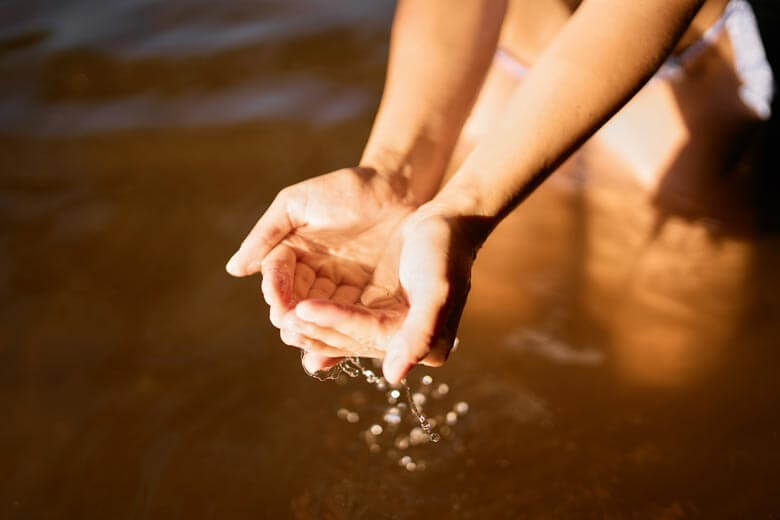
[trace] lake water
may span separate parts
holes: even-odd
[[[780,354],[778,341],[780,240],[772,232],[732,230],[724,216],[708,217],[710,232],[691,233],[684,219],[668,218],[649,243],[636,239],[655,225],[641,188],[627,181],[583,180],[576,158],[509,219],[481,252],[457,350],[445,368],[413,372],[416,386],[424,373],[449,386],[447,397],[427,403],[434,415],[464,400],[469,407],[440,443],[413,447],[425,470],[408,471],[385,451],[371,453],[360,434],[382,418],[386,396],[356,379],[344,385],[315,381],[302,371],[297,352],[281,344],[259,294],[259,280],[233,280],[222,270],[226,260],[278,190],[300,179],[356,163],[381,92],[393,3],[345,1],[188,2],[79,0],[11,1],[0,6],[0,518],[283,518],[310,519],[371,518],[777,518],[780,514]],[[338,418],[341,408],[359,413],[356,423]]]

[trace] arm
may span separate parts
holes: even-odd
[[[225,269],[234,276],[246,276],[263,272],[262,293],[270,308],[270,321],[281,330],[282,341],[291,345],[304,347],[312,343],[284,326],[284,318],[298,301],[317,298],[333,302],[353,304],[364,297],[372,282],[370,278],[387,244],[387,240],[408,214],[433,196],[437,190],[461,127],[472,106],[493,56],[503,16],[506,1],[486,0],[402,0],[394,23],[386,87],[379,112],[359,168],[348,168],[310,179],[281,191],[229,261]]]
[[[545,179],[559,164],[626,102],[661,64],[701,4],[701,0],[618,2],[606,0],[586,0],[515,91],[501,121],[486,135],[451,180],[434,199],[420,207],[405,223],[397,271],[406,309],[395,308],[392,314],[379,309],[322,305],[315,301],[302,302],[297,311],[311,337],[317,337],[324,328],[334,329],[345,336],[368,338],[386,352],[382,371],[390,382],[400,381],[417,361],[440,365],[447,357],[468,292],[468,280],[475,253],[498,222]]]
[[[472,107],[494,55],[507,1],[485,0],[404,0],[399,3],[393,26],[387,76],[383,98],[360,165],[370,167],[386,175],[403,191],[410,190],[409,197],[418,204],[429,200],[437,191],[461,129]]]
[[[397,382],[419,360],[443,361],[451,345],[468,290],[467,282],[475,253],[498,222],[550,175],[560,163],[628,101],[652,75],[671,51],[700,6],[703,0],[620,2],[605,0],[586,0],[517,88],[501,121],[486,135],[450,181],[436,197],[417,211],[407,232],[400,258],[399,276],[409,301],[409,312],[388,347],[383,369],[388,381]],[[426,259],[428,272],[423,280],[417,272],[421,259]],[[438,236],[440,244],[433,246],[431,236]]]
[[[663,62],[703,2],[699,0],[616,2],[605,0],[586,0],[552,44],[543,54],[513,95],[503,118],[482,141],[436,199],[436,203],[458,214],[485,217],[494,225],[526,197],[571,153],[626,103]]]
[[[461,128],[474,102],[494,53],[506,2],[491,0],[460,0],[455,9],[451,0],[403,0],[399,4],[394,21],[386,85],[378,114],[360,163],[363,179],[371,178],[370,192],[380,192],[379,199],[385,198],[387,205],[398,204],[416,207],[430,199],[437,191]],[[307,217],[297,209],[309,205],[334,204],[336,192],[358,192],[343,175],[322,180],[311,186],[304,183],[283,190],[251,231],[227,265],[228,272],[236,276],[247,276],[260,271],[262,261],[279,242],[307,223]],[[264,295],[272,301],[279,301],[280,294],[268,294]],[[339,231],[346,223],[334,223],[334,230]],[[268,291],[277,292],[272,283]],[[320,223],[328,228],[327,218]]]

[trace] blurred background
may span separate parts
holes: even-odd
[[[359,433],[381,418],[385,397],[357,379],[342,385],[310,379],[301,369],[297,352],[281,344],[259,293],[259,280],[231,280],[222,266],[280,188],[305,178],[357,162],[381,94],[394,2],[324,1],[0,0],[0,518],[776,518],[780,513],[780,450],[778,308],[780,244],[771,224],[737,232],[723,225],[701,240],[728,253],[712,270],[692,243],[682,265],[660,249],[623,256],[616,275],[585,267],[581,249],[591,243],[581,221],[565,220],[552,209],[561,204],[589,206],[591,217],[619,224],[638,194],[620,183],[605,199],[596,188],[582,198],[576,159],[563,168],[573,172],[545,185],[490,239],[475,269],[473,294],[460,331],[461,346],[446,367],[427,372],[450,386],[449,399],[430,403],[432,416],[459,400],[470,405],[447,439],[412,451],[426,468],[412,473],[398,466],[398,452],[370,453]],[[661,303],[631,289],[637,285],[674,287]],[[775,191],[762,189],[760,214],[776,221]],[[354,425],[336,416],[343,406],[361,413]],[[667,248],[680,248],[672,225]],[[623,241],[617,231],[606,240]]]

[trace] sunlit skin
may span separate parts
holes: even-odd
[[[434,268],[447,264],[446,248],[404,247],[404,262],[400,257],[404,236],[426,237],[432,229],[450,228],[435,213],[417,212],[414,225],[403,226],[402,218],[411,220],[411,211],[435,196],[462,126],[468,116],[495,50],[505,6],[501,1],[468,2],[441,18],[447,6],[439,2],[411,2],[401,4],[397,10],[385,93],[360,165],[367,171],[377,172],[368,183],[377,188],[365,189],[365,183],[353,181],[355,176],[337,172],[304,182],[283,191],[260,220],[228,264],[227,271],[238,277],[260,272],[263,265],[267,266],[262,288],[271,309],[271,321],[281,327],[284,341],[309,350],[303,361],[309,371],[325,368],[339,361],[333,355],[346,353],[343,346],[351,346],[350,351],[382,358],[395,335],[398,353],[407,353],[406,343],[418,345],[414,362],[426,357],[433,342],[441,346],[426,362],[440,364],[452,343],[434,336],[434,332],[445,328],[431,321],[431,315],[444,316],[437,310],[457,301],[452,315],[459,316],[466,295],[437,302],[432,313],[426,293],[430,287],[450,288],[445,269],[438,267],[441,277],[434,279]],[[295,302],[284,283],[294,278],[295,265],[305,264],[303,252],[315,243],[318,252],[329,251],[332,262],[342,265],[340,271],[360,272],[362,285],[335,293],[325,300],[341,305],[327,312],[321,294],[310,305],[318,309],[321,322],[338,320],[346,334],[297,319],[290,309]],[[368,222],[378,223],[375,236],[367,232],[360,255],[350,246],[350,253],[345,255],[342,247],[353,239],[355,226],[363,226]],[[324,218],[312,226],[302,215],[304,193],[307,203],[323,209],[317,214]],[[414,305],[414,288],[400,286],[400,280],[419,281],[421,303]],[[401,355],[397,372],[405,373],[411,365],[411,356]],[[344,205],[351,198],[360,205],[345,215]],[[384,221],[387,207],[395,207],[391,222]],[[408,266],[409,275],[400,275],[397,265]],[[438,233],[437,241],[446,245],[448,235]],[[418,319],[409,313],[410,306],[422,313]],[[289,223],[289,211],[294,214],[298,227]],[[397,335],[404,317],[409,326]],[[461,58],[453,61],[442,58],[453,53]],[[400,340],[416,333],[419,339]],[[293,242],[298,255],[292,260]],[[437,321],[450,324],[453,317]],[[452,293],[441,289],[430,294]],[[366,191],[384,196],[365,196]],[[451,337],[457,325],[448,328]],[[426,325],[414,329],[414,322]],[[304,304],[302,314],[309,316]],[[470,252],[467,265],[474,259]],[[284,242],[275,247],[289,233]]]
[[[476,252],[495,225],[551,173],[553,169],[629,99],[670,53],[699,6],[700,1],[621,3],[593,0],[585,1],[540,56],[523,82],[516,87],[501,116],[439,193],[435,192],[493,55],[505,8],[500,2],[471,2],[455,8],[451,2],[401,2],[394,26],[388,78],[383,101],[361,165],[379,173],[366,179],[349,169],[319,177],[284,190],[249,235],[227,267],[232,275],[263,273],[263,295],[271,307],[271,321],[282,330],[283,341],[309,351],[304,363],[309,370],[327,367],[336,357],[350,353],[384,358],[383,372],[390,382],[397,382],[421,359],[437,365],[446,359],[468,291],[469,272]]]

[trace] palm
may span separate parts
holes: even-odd
[[[299,224],[278,247],[287,256],[294,255],[294,300],[309,298],[324,298],[352,304],[370,291],[375,269],[397,227],[413,208],[388,198],[388,187],[383,182],[357,170],[343,170],[298,185],[300,192],[288,209],[288,217]]]
[[[309,298],[324,299],[343,304],[352,304],[371,293],[375,268],[388,245],[388,239],[414,207],[404,201],[390,184],[372,170],[361,168],[341,170],[308,180],[283,190],[250,233],[228,266],[230,273],[241,276],[263,271],[263,293],[271,308],[271,320],[277,327],[298,301]]]
[[[289,308],[304,300],[323,305],[335,304],[343,308],[359,309],[382,321],[385,327],[381,330],[358,331],[348,336],[331,330],[327,338],[301,337],[301,324],[291,312],[283,323],[279,323],[284,341],[288,344],[314,350],[321,354],[332,356],[356,355],[382,358],[390,331],[408,313],[408,304],[400,284],[398,267],[402,239],[400,230],[409,212],[404,209],[387,214],[368,225],[364,216],[359,225],[336,229],[323,225],[334,222],[333,218],[322,219],[323,228],[311,226],[290,236],[279,246],[279,254],[295,259],[294,296]],[[314,223],[320,219],[309,219]]]
[[[410,216],[405,226],[397,226],[395,235],[374,268],[371,277],[354,304],[333,305],[328,299],[306,299],[296,310],[298,320],[288,320],[287,326],[296,332],[290,334],[290,344],[304,344],[320,355],[353,355],[383,357],[394,342],[404,345],[409,358],[415,362],[423,359],[431,365],[442,362],[451,346],[468,290],[468,278],[474,251],[463,242],[446,221],[439,219],[422,219]],[[312,363],[310,368],[317,369],[333,364],[320,357],[319,364]]]

